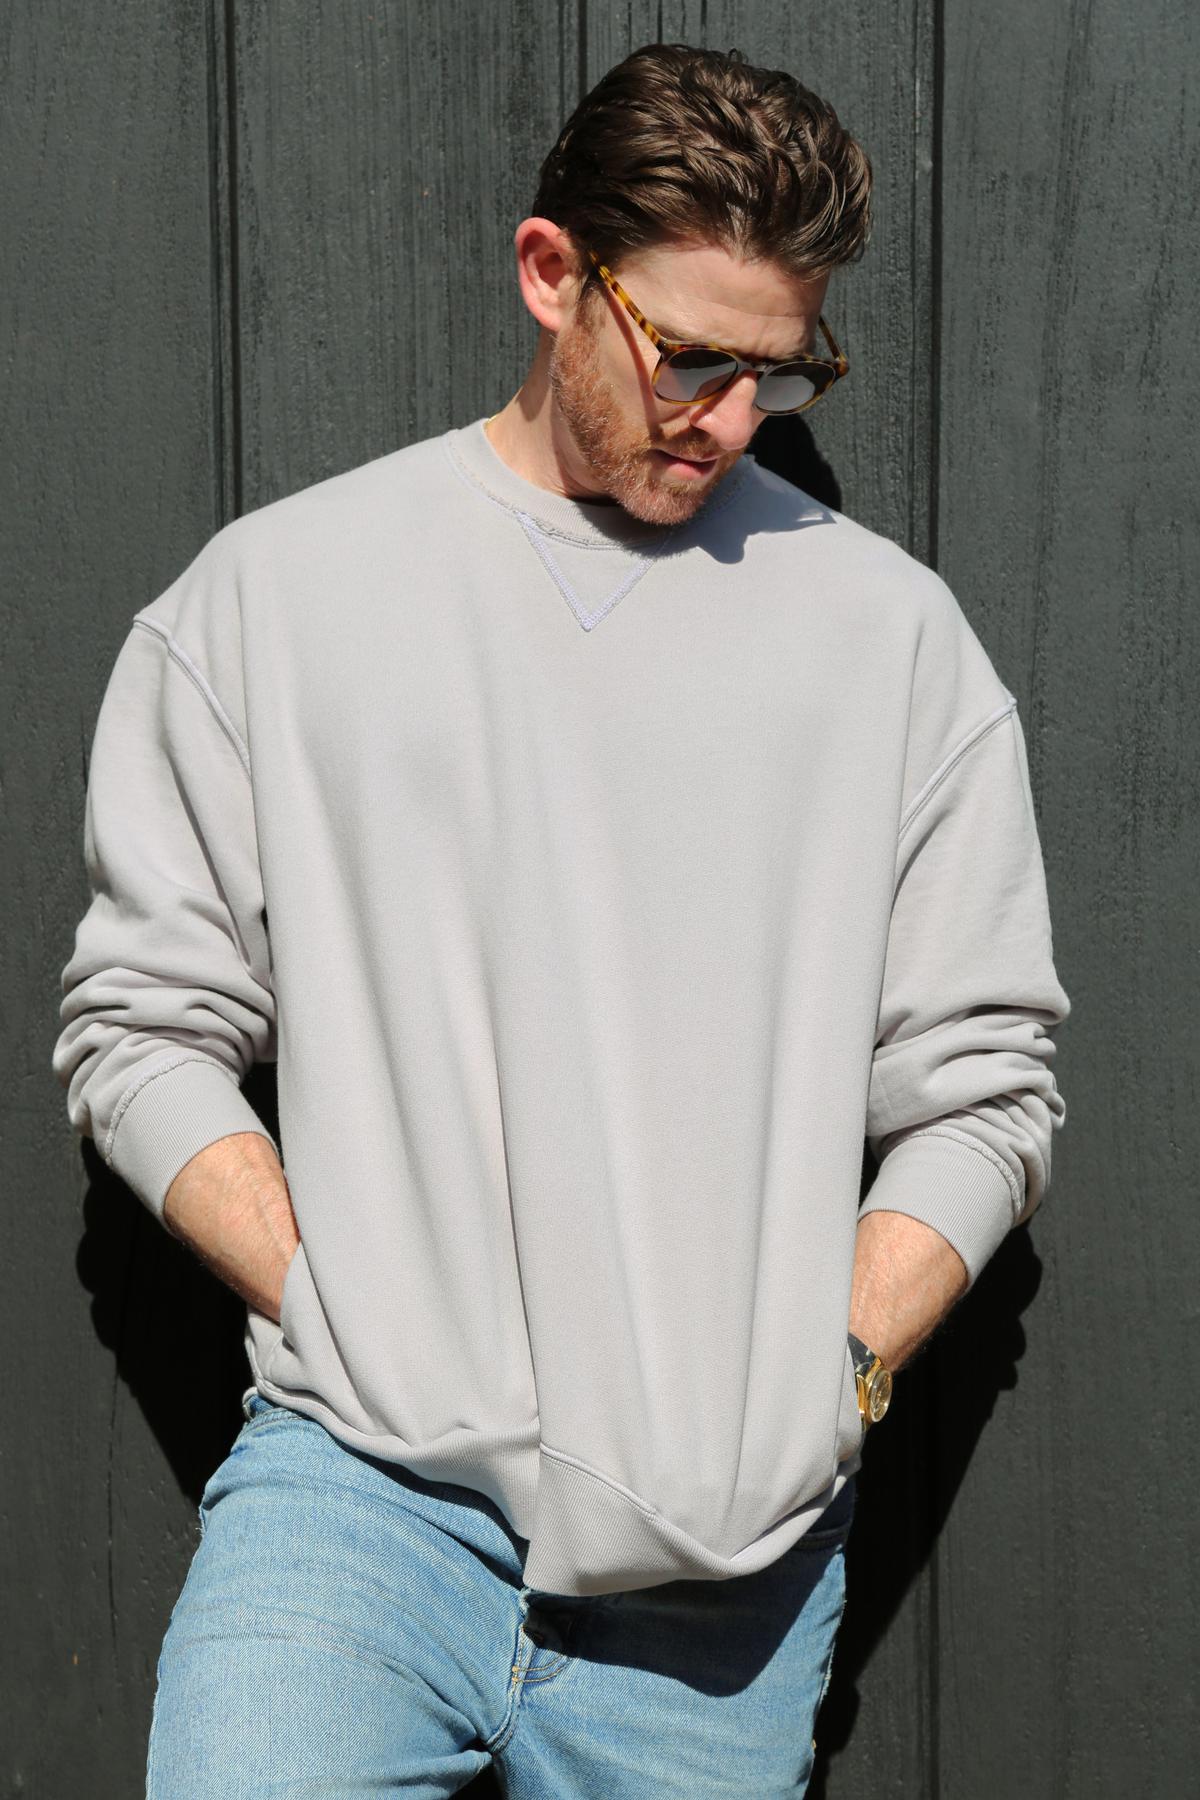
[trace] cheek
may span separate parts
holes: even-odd
[[[638,408],[639,393],[650,386],[640,366],[631,356],[627,347],[619,342],[615,343],[606,334],[596,346],[596,367],[600,377],[622,411],[627,413]]]
[[[639,333],[636,341],[621,333],[604,332],[595,348],[598,370],[626,413],[636,411],[642,415],[652,409],[656,413],[662,410],[652,387],[651,376],[658,359],[658,354]]]

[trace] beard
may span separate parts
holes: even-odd
[[[699,459],[714,455],[714,446],[687,428],[668,438],[661,434],[651,437],[624,418],[617,393],[601,367],[594,310],[584,309],[558,331],[551,352],[548,380],[553,397],[577,451],[599,489],[635,518],[650,524],[680,524],[698,512],[743,451],[720,453],[713,470],[700,480],[671,475],[654,452],[655,445],[669,445],[672,454]]]

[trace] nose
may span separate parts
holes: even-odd
[[[756,379],[750,371],[743,371],[727,386],[711,397],[698,403],[689,413],[691,423],[704,431],[719,445],[722,452],[742,449],[749,443],[757,426],[758,419]]]

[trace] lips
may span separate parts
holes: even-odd
[[[718,460],[715,455],[703,456],[688,455],[675,450],[674,447],[656,446],[660,453],[673,459],[690,462],[696,466],[706,466]]]

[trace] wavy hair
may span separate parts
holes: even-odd
[[[680,44],[654,44],[634,52],[603,76],[572,113],[542,166],[532,213],[553,220],[581,248],[591,248],[608,265],[639,249],[670,243],[711,242],[748,260],[768,260],[804,280],[860,260],[869,238],[872,176],[870,160],[828,104],[786,72],[753,67],[736,48],[724,53]],[[588,278],[595,274],[582,258],[578,272]]]

